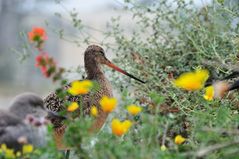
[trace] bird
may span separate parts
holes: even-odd
[[[115,65],[109,60],[106,57],[103,48],[97,45],[91,45],[87,47],[84,53],[84,65],[87,76],[86,79],[89,80],[94,81],[98,83],[100,87],[97,91],[92,94],[91,92],[82,96],[82,105],[83,115],[89,115],[91,108],[93,105],[97,107],[99,111],[98,115],[95,121],[89,131],[96,131],[100,129],[103,125],[108,115],[108,113],[103,112],[99,104],[100,99],[104,96],[113,97],[112,88],[110,83],[106,77],[102,69],[102,64],[112,68],[117,71],[134,79],[142,83],[146,82],[139,79],[120,68]],[[56,116],[52,113],[49,115],[49,119],[53,122],[55,141],[56,139],[56,145],[59,150],[65,150],[67,149],[62,142],[63,137],[65,130],[67,126],[60,122],[65,119],[64,117],[60,118],[59,116]],[[65,101],[57,96],[56,91],[47,96],[44,100],[44,106],[52,112],[58,112],[65,109],[64,104]],[[72,95],[66,97],[66,100],[72,102],[77,102],[80,100],[80,96],[70,96]],[[64,86],[64,90],[70,88],[70,84],[69,84]]]
[[[216,82],[212,85],[214,89],[214,97],[217,98],[221,98],[225,96],[225,95],[234,90],[239,89],[239,80],[234,81],[233,83],[231,83],[224,81],[218,81]]]
[[[45,119],[47,112],[44,107],[43,103],[43,99],[37,95],[33,93],[24,93],[19,95],[15,98],[10,106],[9,110],[0,110],[0,145],[6,144],[7,148],[13,149],[15,152],[23,150],[22,149],[23,144],[31,144],[35,147],[40,147],[45,145],[46,143],[45,137],[47,132],[45,125],[47,122]]]
[[[229,82],[226,80],[232,80],[238,77],[239,75],[239,71],[233,71],[233,72],[226,76],[219,79],[213,79],[213,80],[211,79],[207,81],[206,80],[205,87],[212,85],[210,86],[213,86],[214,92],[214,98],[223,98],[227,93],[237,89],[239,89],[239,81],[238,79],[233,81],[234,82]]]

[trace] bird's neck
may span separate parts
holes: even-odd
[[[87,79],[92,80],[100,78],[105,78],[104,74],[99,63],[94,60],[90,60],[86,62],[85,63],[85,68],[87,76]]]
[[[95,81],[100,85],[100,90],[98,90],[98,94],[103,95],[101,96],[105,95],[111,97],[113,96],[112,89],[111,85],[105,76],[104,73],[101,68],[100,64],[93,60],[86,62],[85,63],[85,68],[87,75],[87,79]]]

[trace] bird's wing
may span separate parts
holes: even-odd
[[[55,112],[57,112],[63,110],[63,106],[64,102],[63,99],[59,98],[55,92],[54,92],[50,94],[44,99],[44,107],[48,110]]]
[[[26,124],[23,123],[21,119],[7,112],[0,111],[0,144],[5,144],[8,146],[6,147],[12,148],[15,150],[20,150],[22,146],[22,144],[18,142],[18,140],[20,137],[24,137],[27,139],[28,139],[30,132],[30,131]]]
[[[54,92],[50,94],[44,99],[44,107],[49,110],[54,112],[58,112],[64,110],[64,103],[65,101],[74,102],[78,102],[79,100],[79,96],[66,95],[65,100],[60,98],[57,94],[58,93]],[[65,86],[64,85],[63,90],[67,90],[70,86],[70,84],[69,84]]]

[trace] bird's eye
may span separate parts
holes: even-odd
[[[102,51],[99,51],[101,55],[105,56],[104,55],[104,51],[100,50]]]

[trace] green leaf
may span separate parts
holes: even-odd
[[[231,112],[229,108],[224,106],[223,106],[219,107],[219,108],[216,115],[216,121],[218,125],[219,126],[223,126],[227,125],[230,120],[230,112]]]
[[[162,104],[165,100],[165,97],[155,92],[151,92],[149,95],[151,99],[152,99],[154,103],[158,105],[158,104]]]

